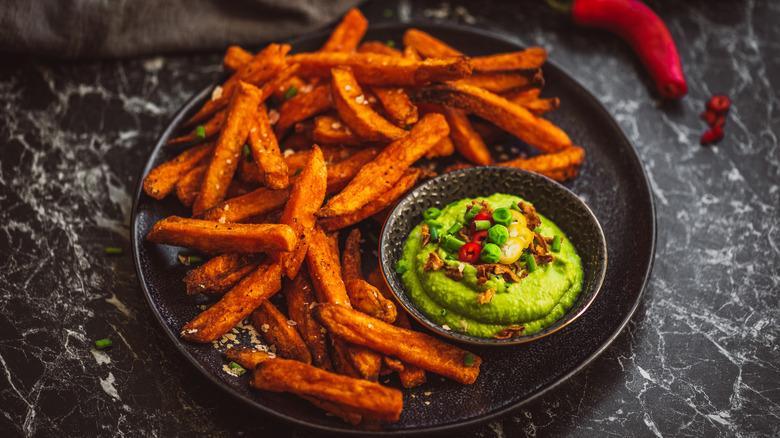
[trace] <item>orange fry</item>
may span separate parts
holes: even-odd
[[[258,166],[263,172],[264,185],[270,189],[276,190],[285,188],[289,184],[287,164],[282,156],[278,145],[277,140],[268,118],[266,105],[260,103],[255,120],[251,122],[252,126],[249,131],[249,143],[252,154]]]
[[[241,82],[238,86],[228,109],[228,117],[219,137],[206,174],[203,180],[200,192],[193,205],[193,213],[198,214],[222,201],[225,197],[239,161],[242,146],[247,138],[250,127],[250,122],[255,116],[259,104],[262,100],[262,92],[255,86]]]
[[[333,402],[351,408],[357,413],[369,418],[392,421],[398,420],[403,404],[401,391],[372,382],[331,373],[300,362],[281,359],[275,359],[259,363],[253,374],[250,383],[255,388],[279,392],[290,392],[300,395],[314,396],[318,399]]]
[[[457,80],[470,76],[472,68],[470,58],[464,57],[418,61],[390,56],[370,53],[329,53],[300,53],[288,57],[288,62],[292,64],[296,63],[300,65],[298,72],[302,77],[329,77],[332,68],[340,66],[346,66],[350,67],[359,83],[363,85],[398,86],[418,87],[431,82]]]
[[[547,57],[547,51],[540,47],[531,47],[525,50],[515,52],[495,54],[494,55],[475,57],[472,58],[474,70],[482,72],[489,71],[500,71],[530,69],[538,69],[543,65]]]
[[[299,177],[295,182],[292,188],[289,199],[282,215],[280,223],[288,225],[293,229],[297,238],[297,242],[293,251],[282,255],[282,264],[288,278],[294,279],[305,258],[309,244],[308,238],[315,224],[316,218],[314,213],[324,200],[327,186],[327,172],[322,152],[315,144],[313,150]]]
[[[461,84],[447,83],[449,84],[434,84],[417,90],[412,97],[413,101],[422,101],[456,107],[486,119],[529,144],[546,153],[558,151],[572,145],[571,140],[564,131],[549,121],[533,114],[524,108],[514,104],[499,96],[477,87]]]
[[[353,307],[363,313],[388,323],[394,322],[397,316],[397,311],[393,302],[386,299],[382,296],[374,286],[362,279],[354,279],[345,281],[345,285]]]
[[[397,126],[402,127],[406,127],[415,123],[418,121],[418,110],[409,98],[407,93],[403,88],[387,87],[374,87],[372,90],[381,103],[390,120]]]
[[[329,371],[333,370],[333,366],[327,350],[327,336],[321,325],[311,316],[311,308],[317,301],[308,271],[307,266],[302,266],[293,280],[285,284],[284,290],[289,318],[296,322],[296,326],[310,351],[313,365]]]
[[[277,355],[284,358],[296,360],[306,364],[311,364],[311,355],[307,347],[295,326],[288,324],[288,318],[283,314],[268,300],[264,300],[259,305],[250,315],[251,322],[268,344],[276,347]]]
[[[241,196],[227,200],[200,215],[200,219],[215,221],[223,223],[239,222],[253,216],[261,215],[283,207],[288,200],[292,191],[292,187],[280,190],[269,190],[265,188],[260,188]],[[361,167],[377,155],[378,150],[372,148],[363,150],[338,163],[328,166],[327,188],[325,193],[334,193],[340,190],[357,174]],[[290,178],[294,185],[300,175]]]
[[[360,244],[361,234],[359,228],[353,228],[350,232],[346,240],[344,250],[341,255],[342,259],[341,269],[342,277],[345,282],[350,280],[363,279],[362,264],[362,260],[360,252]]]
[[[537,156],[530,158],[520,158],[501,163],[495,163],[500,166],[520,168],[538,173],[560,182],[576,177],[585,159],[585,153],[584,149],[578,146],[572,146],[556,152]]]
[[[335,117],[327,115],[323,115],[315,118],[315,127],[313,133],[313,140],[319,143],[330,144],[338,144],[348,146],[361,146],[366,142],[355,133],[344,123],[339,119]]]
[[[387,44],[379,41],[368,41],[361,44],[356,50],[360,53],[372,53],[385,55],[397,57],[403,57],[403,52],[393,47],[388,46]]]
[[[188,341],[203,343],[213,341],[229,331],[239,322],[247,316],[263,301],[275,294],[281,287],[281,266],[277,263],[264,263],[243,279],[229,291],[215,304],[197,316],[182,328],[181,336]]]
[[[213,258],[204,264],[189,271],[185,276],[184,281],[186,285],[187,294],[191,295],[195,294],[218,295],[224,294],[243,278],[255,269],[261,261],[261,257],[255,254],[228,253]]]
[[[459,109],[447,107],[443,107],[442,110],[445,117],[450,128],[450,138],[456,150],[469,161],[478,165],[490,165],[493,161],[491,155],[484,141],[474,129],[465,112]]]
[[[221,253],[252,253],[270,251],[290,251],[294,249],[297,238],[292,228],[286,225],[278,224],[226,224],[210,221],[170,216],[157,222],[151,231],[147,234],[147,239],[155,243],[184,247],[210,254]]]
[[[516,104],[524,107],[533,113],[539,115],[558,108],[560,101],[558,97],[548,98],[539,98],[539,89],[530,89],[530,90],[510,92],[504,96],[506,99]]]
[[[354,213],[362,207],[385,192],[397,182],[408,167],[420,158],[443,137],[449,134],[449,128],[443,116],[439,114],[428,114],[413,127],[409,135],[388,145],[374,160],[364,166],[346,188],[336,195],[321,209],[316,213],[320,217],[330,217]]]
[[[328,239],[324,231],[316,225],[311,235],[309,249],[307,255],[307,259],[310,276],[319,302],[326,302],[346,306],[350,306],[349,298],[337,264],[334,260],[332,252],[328,243]]]
[[[332,31],[328,40],[319,51],[326,52],[341,52],[348,53],[354,51],[362,39],[368,27],[368,21],[358,9],[352,8],[346,13],[338,26]]]
[[[452,155],[454,153],[455,149],[454,145],[450,137],[444,137],[425,154],[425,159],[431,159],[439,157],[443,157]]]
[[[296,123],[321,113],[332,108],[331,90],[329,84],[323,84],[314,88],[309,92],[305,93],[301,92],[294,97],[284,102],[279,108],[280,117],[275,127],[275,132],[278,138],[284,137],[292,126]]]
[[[347,227],[356,224],[365,219],[381,211],[390,205],[397,199],[413,187],[421,174],[420,169],[414,168],[409,168],[404,173],[400,179],[389,189],[373,200],[353,213],[343,215],[320,219],[319,224],[325,231],[330,231]],[[443,140],[448,139],[445,136]]]
[[[342,338],[349,342],[365,346],[373,350],[399,359],[406,362],[466,384],[474,383],[479,373],[480,359],[477,355],[473,355],[473,366],[464,366],[464,356],[471,353],[426,334],[397,327],[347,307],[333,304],[318,304],[313,309],[315,318],[326,327],[331,334]]]
[[[218,134],[221,130],[227,115],[227,110],[224,108],[217,112],[206,122],[202,124],[204,130],[204,134],[203,138],[210,138]],[[171,145],[180,144],[198,141],[200,138],[198,135],[198,129],[194,128],[189,134],[169,140],[167,144]]]
[[[192,169],[181,177],[175,186],[176,195],[180,202],[187,207],[191,207],[199,193],[202,182],[208,168],[208,163],[204,163]]]
[[[405,46],[414,48],[419,54],[426,58],[438,58],[458,56],[463,56],[461,52],[451,47],[442,41],[425,32],[412,28],[406,31],[404,35],[403,40]]]
[[[530,72],[505,72],[475,73],[471,77],[456,81],[456,83],[464,84],[482,88],[494,93],[503,93],[510,90],[536,88],[542,88],[544,85],[544,79],[540,68]]]
[[[370,141],[377,141],[390,142],[406,136],[408,132],[392,124],[372,110],[364,93],[349,67],[335,67],[331,71],[332,81],[331,85],[333,101],[341,119],[355,132],[364,139]]]
[[[253,56],[251,53],[238,46],[230,46],[227,50],[222,63],[223,70],[228,73],[232,74],[239,70],[243,66],[252,60]]]
[[[162,164],[151,170],[143,180],[143,188],[146,193],[156,199],[162,199],[172,192],[175,188],[176,183],[186,174],[196,167],[213,153],[214,149],[214,143],[212,142],[196,146],[181,153],[172,160]]]

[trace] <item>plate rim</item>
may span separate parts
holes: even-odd
[[[182,346],[177,333],[168,327],[158,307],[152,300],[141,265],[137,227],[139,202],[143,196],[143,179],[153,167],[150,158],[165,146],[166,142],[197,103],[206,98],[220,81],[215,79],[189,99],[178,109],[146,156],[148,157],[137,179],[130,219],[130,236],[135,268],[144,296],[160,326],[179,352],[210,382],[234,398],[273,417],[310,430],[354,436],[418,436],[426,434],[452,432],[479,425],[505,415],[535,401],[559,387],[594,361],[621,335],[641,304],[650,282],[656,256],[657,242],[657,217],[654,194],[645,167],[639,158],[636,148],[599,99],[573,75],[548,58],[546,62],[564,75],[590,99],[612,129],[623,137],[627,146],[628,157],[641,172],[642,191],[646,193],[652,217],[650,224],[650,242],[649,261],[642,276],[640,289],[635,301],[620,323],[600,347],[569,372],[523,400],[474,418],[437,426],[372,431],[331,427],[327,425],[310,423],[268,408],[234,390],[198,363],[191,353]],[[496,30],[489,30],[467,25],[416,20],[371,24],[369,31],[403,29],[412,27],[475,34],[481,37],[498,40],[519,47],[525,46],[514,36]],[[326,37],[336,25],[332,25],[285,41],[293,47],[301,42]]]

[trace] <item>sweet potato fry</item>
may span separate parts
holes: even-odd
[[[250,254],[228,253],[213,258],[204,264],[189,271],[185,276],[184,281],[186,285],[187,294],[191,295],[200,293],[208,295],[221,295],[228,291],[243,278],[255,269],[263,258],[256,254]]]
[[[422,61],[418,61],[390,56],[370,53],[300,53],[288,57],[288,63],[293,64],[300,64],[298,74],[304,78],[313,77],[329,78],[331,69],[338,66],[347,66],[351,68],[359,83],[364,85],[419,87],[431,82],[463,79],[470,76],[472,68],[470,58],[464,57],[441,59],[429,59]]]
[[[282,215],[280,223],[288,225],[294,230],[297,240],[294,250],[289,253],[281,255],[282,265],[288,278],[294,278],[305,258],[309,243],[309,237],[316,221],[314,213],[323,202],[325,197],[327,185],[327,172],[322,152],[316,144],[311,154],[299,177],[295,182],[292,188],[289,199]]]
[[[350,129],[347,125],[337,118],[329,115],[323,115],[315,118],[315,127],[313,133],[313,140],[319,143],[330,144],[338,144],[348,146],[360,146],[366,143],[364,140]]]
[[[239,161],[242,147],[248,135],[250,127],[250,122],[255,117],[262,93],[257,87],[242,82],[237,87],[228,109],[228,117],[218,139],[207,171],[202,183],[200,192],[193,205],[193,214],[198,214],[222,201],[225,197]]]
[[[283,138],[294,124],[326,111],[333,107],[331,96],[331,88],[329,84],[323,84],[315,87],[308,93],[299,93],[294,97],[284,102],[279,108],[280,117],[275,127],[275,132],[278,138]]]
[[[207,119],[213,114],[228,105],[236,88],[243,82],[260,87],[279,74],[285,66],[285,56],[290,49],[289,45],[270,44],[245,64],[225,82],[221,86],[221,94],[216,98],[207,101],[201,109],[184,124],[185,127],[191,127]]]
[[[298,91],[295,93],[301,93],[310,88],[309,84],[301,78],[295,75],[289,76],[289,78],[282,82],[278,83],[277,87],[273,90],[272,95],[281,102],[285,102],[287,100],[285,96],[293,87]]]
[[[226,333],[244,318],[250,314],[260,303],[273,295],[281,288],[281,266],[277,263],[264,263],[242,280],[222,297],[218,302],[200,314],[183,327],[180,336],[189,341],[203,343],[213,341]]]
[[[328,201],[326,206],[317,212],[318,217],[331,217],[353,213],[385,192],[397,182],[408,167],[420,158],[443,137],[449,134],[449,128],[443,116],[439,114],[428,114],[413,127],[409,135],[388,145],[374,160],[364,166],[347,187]]]
[[[309,272],[318,302],[326,302],[346,306],[350,306],[350,302],[341,276],[340,269],[335,261],[325,232],[316,225],[311,235],[309,249],[307,255],[307,260]]]
[[[474,71],[485,72],[529,69],[531,70],[541,68],[547,57],[547,52],[544,48],[538,47],[531,47],[521,51],[484,56],[472,57]]]
[[[173,191],[177,182],[186,174],[203,162],[208,160],[214,149],[214,142],[209,142],[186,150],[173,159],[158,166],[151,170],[143,180],[143,188],[146,193],[156,199],[162,199]]]
[[[200,215],[198,218],[223,223],[240,222],[250,217],[264,214],[283,207],[288,200],[292,191],[292,187],[280,190],[270,190],[263,188],[257,189],[245,195],[227,200]],[[340,162],[328,167],[327,187],[326,194],[334,193],[342,189],[357,174],[361,167],[377,155],[378,149],[370,148],[361,151]],[[294,184],[300,176],[291,177],[291,182]]]
[[[558,108],[560,101],[558,97],[546,98],[540,98],[539,95],[540,89],[529,89],[531,90],[509,91],[504,97],[508,100],[527,109],[533,113],[539,115]]]
[[[340,261],[339,236],[339,230],[329,232],[325,232],[329,249],[331,253],[331,257],[333,261],[335,269],[340,273],[342,272]]]
[[[224,72],[231,74],[235,73],[243,66],[252,60],[253,54],[238,46],[229,46],[223,59],[222,66]]]
[[[278,145],[277,140],[268,118],[266,105],[260,104],[254,120],[249,131],[249,144],[255,161],[263,172],[264,185],[268,188],[274,190],[282,189],[288,186],[289,182],[287,164],[282,156]]]
[[[397,316],[397,311],[394,303],[382,297],[375,287],[362,279],[355,279],[344,282],[353,307],[363,313],[388,323],[394,322]]]
[[[368,141],[375,141],[390,142],[409,135],[408,131],[395,126],[371,109],[364,93],[349,67],[337,67],[332,69],[331,75],[332,79],[331,86],[333,101],[341,119],[355,132],[362,138]]]
[[[381,103],[389,119],[397,126],[404,128],[417,122],[418,120],[418,111],[415,105],[411,101],[403,88],[391,87],[373,87],[372,90]]]
[[[558,151],[572,145],[571,140],[565,132],[549,121],[533,114],[524,108],[514,104],[499,96],[477,87],[461,84],[448,83],[431,85],[418,90],[411,96],[413,101],[424,101],[459,108],[486,119],[529,144],[546,153]]]
[[[466,384],[474,383],[479,373],[481,359],[475,354],[473,366],[464,366],[464,357],[468,352],[424,333],[416,332],[397,327],[347,307],[325,303],[314,306],[314,315],[328,330],[331,334],[390,356],[396,357],[406,362]]]
[[[300,395],[307,395],[349,407],[364,417],[391,421],[398,420],[403,404],[401,392],[396,389],[385,387],[379,384],[332,373],[299,362],[282,359],[276,359],[260,363],[253,374],[250,384],[255,388],[280,392],[290,392]]]
[[[344,16],[342,20],[331,33],[329,38],[320,50],[323,52],[341,52],[348,53],[355,50],[362,39],[368,27],[368,21],[358,9],[352,7]]]
[[[403,52],[382,42],[378,41],[367,41],[359,45],[357,49],[358,53],[372,53],[379,54],[396,57],[403,57]]]
[[[443,107],[442,110],[447,122],[450,127],[450,137],[456,150],[469,161],[478,165],[489,165],[493,161],[489,151],[484,141],[474,129],[471,124],[465,112],[459,109],[447,107]]]
[[[347,227],[356,224],[365,219],[381,211],[390,205],[397,199],[413,187],[421,174],[420,169],[414,168],[409,168],[393,186],[378,197],[356,211],[349,214],[320,219],[319,224],[325,231],[330,231]]]
[[[529,158],[520,158],[496,164],[500,166],[521,168],[527,170],[538,173],[560,182],[576,177],[585,159],[585,153],[584,149],[578,146],[572,146],[556,152],[537,156]]]
[[[223,224],[211,221],[170,216],[157,222],[151,231],[147,234],[147,239],[156,243],[185,247],[210,254],[223,253],[251,253],[275,250],[280,251],[290,251],[294,249],[297,238],[292,228],[286,225],[276,224]]]
[[[361,234],[359,228],[353,228],[350,232],[346,240],[344,250],[341,255],[342,259],[341,267],[342,277],[345,282],[351,280],[362,279],[364,278],[362,270],[362,258],[360,252],[360,244]]]
[[[520,72],[515,71],[505,72],[476,73],[468,78],[462,79],[454,82],[464,84],[482,88],[494,93],[503,93],[512,90],[523,90],[535,88],[542,88],[544,84],[544,79],[540,68],[536,70],[529,72],[524,71]]]
[[[184,206],[191,207],[199,193],[202,182],[208,168],[208,163],[204,163],[192,169],[181,177],[175,186],[175,192],[178,199]]]
[[[284,290],[289,318],[295,322],[299,331],[310,352],[313,365],[329,371],[334,369],[327,348],[327,338],[324,328],[311,316],[311,308],[317,301],[308,271],[307,266],[302,266],[293,280],[285,284]]]
[[[385,299],[391,300],[396,306],[397,315],[393,325],[406,329],[412,329],[406,312],[403,308],[397,301],[383,277],[379,265],[369,273],[368,280],[370,284],[377,288]],[[403,370],[398,370],[399,379],[405,388],[411,388],[421,385],[427,381],[426,373],[424,369],[417,366],[402,362]]]
[[[264,300],[250,315],[250,320],[253,326],[257,329],[268,344],[275,345],[278,356],[285,358],[299,361],[303,363],[311,364],[311,354],[298,331],[291,321],[268,300]]]
[[[421,55],[426,58],[438,58],[458,56],[462,56],[461,52],[451,47],[442,41],[434,37],[429,34],[418,29],[410,28],[404,33],[403,42],[406,47],[412,47]]]
[[[452,155],[454,153],[455,149],[454,145],[450,137],[444,137],[426,153],[425,156],[426,159],[433,159],[439,157],[443,157]]]
[[[204,132],[204,138],[209,139],[219,134],[226,119],[227,110],[224,108],[214,114],[212,117],[202,124]],[[172,145],[181,144],[199,141],[198,130],[196,127],[189,134],[169,140],[167,144]]]
[[[343,339],[330,337],[330,356],[332,360],[334,371],[338,374],[360,379],[362,378],[361,374],[354,367],[350,358],[349,345]]]

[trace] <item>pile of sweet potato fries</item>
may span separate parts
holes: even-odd
[[[426,334],[411,330],[405,311],[398,306],[377,268],[366,279],[362,270],[359,228],[352,228],[341,252],[337,232],[371,217],[380,217],[431,171],[414,163],[456,153],[469,162],[449,168],[488,164],[524,168],[561,181],[578,175],[585,153],[559,128],[540,115],[559,106],[557,98],[539,98],[546,52],[542,48],[471,58],[422,31],[410,29],[405,33],[403,51],[377,41],[361,42],[369,24],[358,10],[350,10],[319,51],[289,55],[289,45],[271,44],[255,55],[231,46],[222,63],[230,78],[214,90],[211,98],[181,128],[192,132],[169,141],[173,145],[191,145],[172,160],[153,169],[142,182],[146,194],[160,200],[172,193],[193,212],[191,218],[171,216],[158,222],[147,237],[151,242],[186,247],[214,257],[185,276],[187,293],[213,296],[215,303],[183,327],[180,335],[189,342],[215,341],[247,317],[278,354],[244,348],[228,348],[225,357],[253,371],[250,385],[259,389],[293,393],[353,424],[366,420],[397,420],[402,410],[402,391],[376,383],[379,375],[396,372],[404,388],[424,384],[427,370],[469,385],[478,378],[480,357]],[[541,151],[542,155],[496,163],[487,145],[509,133]],[[274,306],[268,299],[280,291],[285,295],[286,313]]]

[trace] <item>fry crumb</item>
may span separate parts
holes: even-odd
[[[296,321],[292,320],[288,320],[287,323],[290,326],[295,326],[297,324]]]
[[[224,216],[220,217],[218,221],[220,224],[224,224],[226,222],[226,218],[227,217]]]
[[[427,405],[430,405],[430,401],[425,401],[426,406]]]
[[[447,324],[443,324],[445,325],[442,325],[442,328],[445,330],[450,331],[451,329]]]
[[[424,394],[424,395],[429,396],[433,393],[429,391],[426,391]]]
[[[212,92],[211,100],[216,100],[222,97],[223,91],[223,90],[222,86],[218,85],[217,85]]]
[[[264,333],[267,332],[270,328],[269,324],[263,324],[261,327],[261,329]]]

